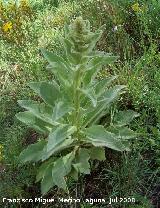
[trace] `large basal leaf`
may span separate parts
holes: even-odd
[[[103,161],[106,159],[105,154],[105,149],[102,147],[93,147],[89,149],[90,153],[90,158],[93,160],[98,159],[96,160]]]
[[[63,141],[76,131],[76,127],[74,126],[64,125],[60,125],[60,126],[55,129],[57,130],[54,130],[54,131],[50,133],[48,140],[47,149],[48,152],[53,149],[60,145]]]
[[[120,140],[116,139],[116,137],[113,133],[107,132],[103,126],[99,125],[93,125],[93,126],[88,128],[83,132],[87,135],[86,140],[87,141],[91,143],[95,146],[105,146],[112,149],[119,151],[129,150],[126,148]]]
[[[114,120],[115,121],[113,121],[116,126],[124,126],[128,124],[135,118],[139,116],[140,115],[136,112],[132,110],[127,110],[125,111],[119,111],[116,115],[115,113]]]
[[[134,131],[129,128],[125,126],[109,126],[107,129],[108,131],[115,134],[116,138],[120,139],[125,140],[133,138],[135,138],[137,135]]]
[[[26,111],[24,112],[20,112],[16,114],[17,119],[24,123],[40,132],[45,134],[50,132],[54,127],[54,126],[49,123],[42,120],[36,117],[32,112]]]
[[[52,171],[54,164],[50,164],[46,169],[45,168],[44,175],[41,182],[41,192],[43,195],[47,193],[55,184],[54,184],[52,176]]]
[[[60,158],[56,161],[55,162],[54,166],[52,170],[52,174],[53,182],[60,188],[64,188],[62,189],[66,190],[66,182],[64,177],[71,171],[71,168],[72,162],[75,156],[75,154],[76,153],[72,152],[68,154],[67,155]]]
[[[60,188],[64,188],[62,189],[66,190],[66,182],[64,177],[71,171],[71,168],[72,162],[75,156],[75,154],[76,153],[72,152],[68,154],[55,160],[55,158],[52,158],[48,161],[41,165],[39,172],[37,176],[37,180],[38,182],[41,178],[42,179],[41,184],[41,190],[42,194],[46,194],[54,185],[56,185]]]
[[[44,140],[42,140],[34,144],[29,145],[26,149],[22,151],[19,157],[19,161],[22,163],[28,162],[31,161],[36,162],[40,160],[41,160],[41,159],[43,155],[43,149],[46,144],[46,141]]]
[[[74,166],[73,166],[70,173],[69,174],[70,178],[71,176],[76,182],[78,179],[78,172]]]
[[[55,122],[53,122],[52,117],[53,107],[52,109],[49,105],[48,107],[45,103],[39,103],[35,101],[29,100],[18,100],[19,105],[24,108],[31,112],[35,116],[41,119],[46,122],[50,123],[52,125],[57,125],[57,123]]]
[[[66,190],[66,182],[64,178],[65,174],[65,171],[63,165],[63,161],[61,158],[57,160],[55,164],[54,169],[52,169],[52,177],[55,183],[58,187],[63,189]]]
[[[60,152],[65,149],[68,149],[70,146],[71,148],[71,146],[74,141],[74,139],[69,138],[67,139],[66,139],[63,141],[59,143],[53,148],[49,151],[47,149],[47,144],[43,150],[43,154],[42,161],[44,161],[51,157],[51,156]]]
[[[84,148],[80,148],[78,152],[78,156],[77,154],[75,161],[73,165],[77,172],[84,173],[84,174],[88,174],[90,173],[90,169],[89,158],[90,160],[89,150]]]
[[[36,177],[36,182],[39,182],[45,175],[46,171],[49,166],[54,164],[54,161],[58,158],[53,157],[43,163],[41,165],[38,169]]]
[[[54,109],[53,107],[52,120],[55,121],[56,121],[62,117],[67,113],[71,112],[71,111],[75,108],[71,107],[71,104],[66,102],[60,101],[57,103],[56,102]]]

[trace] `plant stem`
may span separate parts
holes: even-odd
[[[81,73],[81,68],[80,68],[76,71],[75,75],[75,79],[73,85],[74,90],[73,93],[74,93],[73,97],[75,110],[73,114],[73,126],[74,124],[77,128],[77,133],[76,131],[77,138],[79,137],[79,133],[80,127],[79,123],[80,119],[80,93],[79,89],[81,84],[81,77],[80,79]]]

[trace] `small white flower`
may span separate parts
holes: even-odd
[[[114,32],[115,32],[122,28],[124,26],[122,25],[117,25],[113,27],[112,30]]]
[[[116,32],[118,30],[118,26],[114,26],[113,28],[113,32]]]

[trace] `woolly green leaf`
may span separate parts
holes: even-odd
[[[22,151],[19,157],[19,161],[22,163],[25,163],[31,161],[37,162],[37,161],[41,160],[43,153],[43,149],[46,144],[46,141],[44,140],[42,140],[34,144],[29,145],[26,149]]]
[[[71,77],[70,73],[63,68],[63,71],[61,66],[61,68],[58,66],[52,67],[54,66],[48,65],[46,68],[52,72],[58,80],[61,86],[66,87],[70,87],[72,82],[73,81],[69,78]]]
[[[55,101],[60,97],[60,90],[59,85],[55,82],[57,81],[53,81],[50,83],[43,81],[41,82],[31,82],[28,84],[30,88],[34,90],[46,103],[52,106],[53,106]]]
[[[127,86],[121,85],[118,85],[114,86],[115,87],[109,89],[104,92],[100,99],[100,101],[106,101],[104,102],[108,104],[114,101],[116,99],[117,99],[120,94],[121,92],[122,94],[122,90]]]
[[[68,58],[72,63],[73,61],[71,55],[71,49],[73,46],[72,42],[66,38],[62,39],[62,41],[63,41],[66,54],[66,58],[67,56]]]
[[[57,55],[52,52],[46,51],[45,49],[41,49],[41,51],[44,56],[51,66],[55,67],[59,65],[60,67],[61,65],[63,69],[64,67],[67,71],[65,72],[69,71],[70,67],[70,66],[62,57]]]
[[[44,56],[47,60],[49,62],[49,66],[47,68],[51,70],[55,76],[59,79],[60,83],[64,86],[69,86],[70,84],[70,78],[71,74],[70,73],[72,70],[70,66],[67,61],[66,61],[61,57],[51,52],[49,52],[47,51],[43,49],[41,50]]]
[[[100,66],[94,66],[90,69],[89,66],[87,67],[91,70],[88,70],[86,71],[83,79],[83,83],[85,87],[89,85],[96,75],[101,68]]]
[[[43,99],[48,105],[53,106],[54,106],[55,102],[59,97],[60,99],[60,92],[55,85],[45,82],[41,84],[40,89],[40,94]]]
[[[95,84],[95,92],[97,96],[98,97],[102,95],[102,93],[104,93],[106,88],[111,84],[111,82],[117,78],[117,76],[112,76],[108,78],[106,78],[104,79],[99,81],[99,79]]]
[[[78,179],[78,173],[76,169],[73,167],[75,166],[73,166],[70,173],[69,172],[69,176],[71,176],[76,182]]]
[[[107,132],[103,126],[97,125],[93,125],[85,130],[84,133],[85,133],[87,137],[86,140],[93,144],[95,146],[105,146],[112,149],[119,151],[129,150],[126,148],[120,140],[116,139],[116,137],[113,133]]]
[[[87,69],[88,67],[88,69],[85,74],[83,81],[85,86],[89,84],[96,76],[99,71],[103,65],[105,65],[113,63],[113,62],[118,58],[114,56],[110,56],[107,54],[101,53],[101,56],[100,53],[98,53],[98,56],[93,57],[88,64]]]
[[[105,149],[102,147],[92,147],[90,150],[90,158],[94,160],[95,159],[102,161],[106,159],[105,154]]]
[[[97,80],[93,82],[89,85],[92,85],[87,87],[91,87],[94,88],[94,91],[97,98],[99,98],[106,90],[106,89],[111,83],[116,77],[117,79],[117,76],[111,76],[111,77],[103,79],[104,80]],[[86,104],[85,107],[87,104],[87,100],[85,99],[83,102],[83,104]]]
[[[72,107],[73,97],[73,86],[72,85],[68,86],[64,85],[66,86],[62,88],[64,89],[61,89],[61,92],[63,96],[63,98],[62,98],[64,102],[69,104],[69,102]]]
[[[66,190],[66,182],[64,178],[71,170],[71,168],[72,162],[75,156],[74,152],[72,152],[68,154],[67,155],[62,157],[55,161],[55,162],[54,166],[52,170],[52,174],[53,182],[60,188],[64,188],[62,189]]]
[[[46,103],[39,103],[35,101],[29,100],[18,100],[19,105],[24,108],[28,110],[32,113],[33,113],[33,115],[41,119],[46,122],[50,123],[52,125],[57,125],[55,124],[57,123],[53,122],[52,117],[52,113],[53,109],[45,104]]]
[[[75,140],[70,138],[68,139],[63,140],[65,141],[60,142],[53,148],[49,151],[47,150],[47,146],[44,148],[43,153],[42,161],[45,161],[46,160],[51,156],[58,153],[59,152],[63,151],[61,150],[67,149],[71,146],[74,141]]]
[[[90,169],[89,158],[90,160],[89,150],[88,150],[84,148],[80,148],[78,152],[78,155],[76,156],[76,160],[74,164],[73,165],[77,172],[88,174],[90,173]]]
[[[126,139],[124,140],[129,139],[136,137],[137,135],[135,132],[127,127],[123,126],[109,126],[107,129],[108,131],[115,134],[116,138],[121,139]]]
[[[98,66],[101,65],[99,66],[110,64],[116,61],[118,57],[116,56],[111,56],[103,52],[98,52],[97,55],[96,55],[92,58],[88,64],[90,67],[97,66]]]
[[[52,119],[54,121],[56,121],[62,117],[67,113],[73,110],[74,108],[70,106],[70,104],[66,102],[59,101],[59,102],[55,104],[55,106],[53,110]]]
[[[47,193],[55,184],[54,184],[52,176],[52,172],[53,166],[55,164],[51,164],[45,169],[43,178],[41,182],[41,192],[43,195]]]
[[[40,94],[40,88],[42,83],[45,83],[45,81],[41,81],[43,82],[32,82],[28,83],[28,85],[33,91],[34,89],[34,93],[35,91],[39,96]]]
[[[55,183],[58,187],[63,189],[66,190],[66,182],[64,178],[65,172],[63,166],[63,162],[61,158],[58,160],[57,160],[53,170],[52,171],[52,177]]]
[[[102,31],[98,30],[97,32],[93,33],[92,32],[89,36],[90,40],[91,40],[87,51],[85,52],[89,53],[93,50],[96,45],[97,41],[101,38],[102,34]]]
[[[93,88],[89,88],[87,89],[80,89],[80,90],[85,96],[89,98],[94,108],[95,106],[96,108],[97,103],[97,99]]]
[[[26,111],[24,112],[20,112],[16,114],[17,119],[18,119],[22,122],[33,128],[42,133],[49,133],[54,126],[49,123],[42,120],[36,117],[32,112]]]
[[[46,170],[50,165],[54,164],[54,162],[56,158],[52,158],[54,157],[51,158],[47,161],[43,162],[45,163],[42,163],[37,172],[36,178],[36,182],[40,181],[45,175],[46,171]]]
[[[106,103],[101,103],[97,105],[95,109],[93,108],[91,111],[89,106],[85,111],[84,115],[84,119],[83,126],[85,127],[89,125],[91,125],[95,123],[102,117],[107,113],[107,109],[106,108],[108,107]]]
[[[116,126],[123,126],[128,124],[135,118],[139,116],[140,115],[132,110],[128,110],[126,111],[119,111],[114,117],[114,122]]]
[[[75,154],[76,153],[72,152],[68,154],[67,155],[60,158],[53,162],[48,162],[44,163],[47,164],[42,166],[41,167],[41,172],[38,177],[39,180],[42,176],[43,177],[41,185],[41,190],[43,194],[47,193],[53,186],[53,185],[57,185],[60,188],[64,188],[62,189],[66,190],[66,182],[64,178],[71,170],[71,168],[72,162],[75,156]],[[42,169],[43,167],[45,170]]]
[[[60,145],[58,144],[60,144],[67,138],[76,131],[76,127],[74,126],[64,125],[60,125],[60,126],[55,129],[57,130],[54,130],[54,131],[50,133],[48,140],[47,149],[48,152],[53,149],[58,148],[56,147]]]
[[[106,114],[106,109],[110,107],[110,104],[118,98],[123,88],[124,90],[125,86],[121,85],[118,85],[105,91],[98,101],[98,106],[97,104],[96,108],[91,111],[90,112],[91,107],[89,106],[86,110],[85,118],[84,121],[83,125],[85,126],[89,125],[94,124],[98,121],[99,121],[100,118]]]

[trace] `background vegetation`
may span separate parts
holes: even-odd
[[[77,204],[77,207],[127,207],[145,208],[152,207],[159,207],[160,202],[160,97],[159,93],[160,87],[160,53],[160,44],[159,40],[160,34],[160,20],[159,16],[160,4],[158,0],[141,1],[125,0],[67,0],[32,0],[6,1],[0,0],[0,91],[1,95],[0,102],[0,182],[0,198],[32,198],[40,196],[40,190],[39,183],[35,184],[36,166],[29,164],[22,167],[18,166],[18,157],[20,153],[26,146],[35,142],[40,136],[34,131],[25,127],[15,119],[15,114],[22,110],[17,103],[17,99],[27,99],[35,96],[26,85],[28,81],[51,79],[51,74],[45,69],[46,63],[39,50],[40,46],[62,55],[63,52],[60,38],[63,37],[63,27],[66,23],[70,23],[77,16],[81,15],[84,19],[88,19],[91,23],[93,31],[101,26],[105,24],[105,30],[101,39],[97,45],[97,49],[105,51],[120,56],[116,63],[105,68],[99,74],[100,78],[110,75],[119,75],[118,83],[127,85],[128,91],[124,94],[122,98],[112,110],[119,109],[131,109],[140,113],[140,117],[135,120],[131,123],[130,128],[137,131],[140,135],[138,139],[133,141],[133,148],[131,152],[122,154],[106,149],[107,160],[103,162],[92,164],[92,174],[81,178],[76,184],[71,181],[68,185],[69,193],[67,194],[54,188],[45,198],[55,197],[92,198],[102,198],[106,199],[106,203],[95,203],[93,206],[86,203]],[[116,203],[109,206],[108,201],[110,197],[134,197],[137,203]],[[31,207],[31,204],[26,203],[21,205],[5,204],[6,207]],[[49,207],[50,204],[37,203],[32,205],[32,207]],[[55,207],[67,207],[67,204],[57,203],[54,204]],[[4,203],[0,202],[4,208]],[[101,122],[106,122],[105,119]]]

